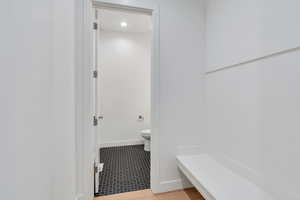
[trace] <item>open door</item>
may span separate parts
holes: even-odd
[[[98,141],[99,118],[98,97],[98,48],[99,28],[98,15],[97,11],[98,12],[96,8],[94,8],[94,13],[93,34],[93,65],[94,71],[92,72],[93,78],[93,106],[94,114],[93,118],[95,139],[94,144],[94,193],[98,193],[99,183],[99,175],[101,166],[100,161],[100,155]]]

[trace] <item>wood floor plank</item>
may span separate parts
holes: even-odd
[[[190,189],[181,190],[165,193],[154,195],[151,190],[144,190],[119,194],[106,196],[100,197],[95,198],[94,200],[205,200],[198,191],[194,188],[188,188]]]
[[[131,192],[119,194],[106,196],[100,197],[95,198],[95,200],[157,200],[155,196],[154,195],[151,190],[140,190],[142,191]]]
[[[188,188],[190,189],[186,189],[184,190],[187,195],[188,195],[190,200],[205,200],[199,192],[194,188]]]
[[[160,194],[156,195],[157,199],[160,200],[190,200],[188,195],[182,190],[181,191],[177,191],[165,193]]]

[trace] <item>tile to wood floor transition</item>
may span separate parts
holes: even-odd
[[[95,200],[205,200],[197,190],[193,188],[182,190],[171,192],[154,195],[151,190],[144,190],[119,194],[106,196],[100,197],[95,198]]]

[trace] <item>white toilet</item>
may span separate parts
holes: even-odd
[[[144,150],[149,152],[150,150],[151,133],[151,130],[150,129],[146,129],[141,131],[141,135],[144,139]]]

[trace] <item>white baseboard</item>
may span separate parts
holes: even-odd
[[[160,182],[160,187],[158,192],[161,193],[173,191],[183,189],[183,185],[181,179],[175,179],[177,180],[173,180]]]
[[[180,190],[193,187],[193,185],[191,185],[189,181],[183,179],[186,179],[184,178],[182,179],[177,179],[168,181],[164,181],[160,182],[160,186],[158,191],[156,192],[158,193],[162,193],[169,192],[173,191]]]
[[[158,186],[155,190],[155,193],[162,193],[189,188],[193,187],[193,186],[185,176],[184,174],[179,171],[180,175],[178,179],[171,180],[167,181],[163,181],[159,183],[159,188]],[[192,145],[188,146],[177,146],[177,155],[193,155],[201,153],[203,151],[203,147],[196,145]]]
[[[119,141],[116,141],[108,142],[100,144],[100,148],[111,147],[126,146],[135,145],[139,145],[144,144],[144,141],[142,140],[123,140]]]

